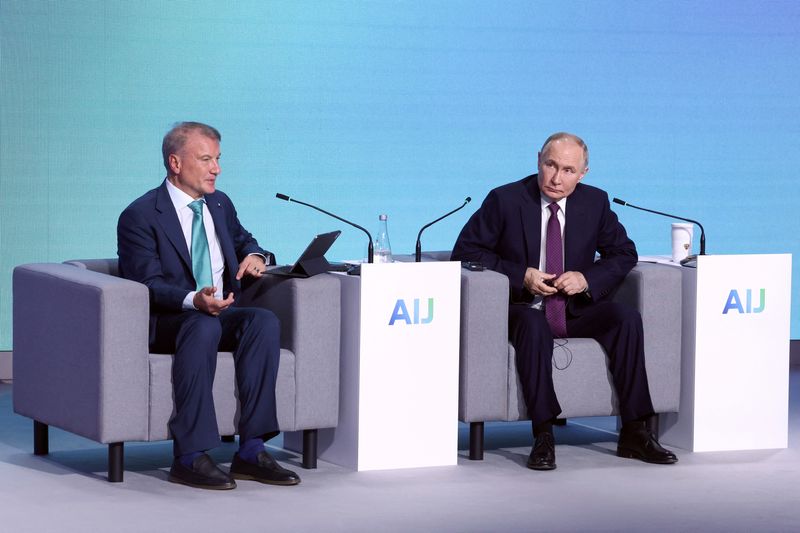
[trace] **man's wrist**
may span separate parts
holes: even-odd
[[[590,291],[588,282],[587,282],[585,287],[581,294],[585,295],[586,298],[590,300],[592,299],[592,296]]]
[[[197,291],[190,291],[183,300],[182,305],[183,310],[199,310],[195,304],[194,301]]]
[[[261,258],[266,266],[269,266],[270,264],[268,257],[261,253],[256,252],[248,254],[248,256],[257,256]]]

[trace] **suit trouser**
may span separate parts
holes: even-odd
[[[593,338],[604,348],[619,403],[619,411],[623,423],[654,414],[650,395],[645,366],[642,319],[638,311],[622,304],[614,302],[601,302],[582,309],[580,316],[567,316],[567,332],[570,337],[580,337]],[[562,411],[554,389],[552,375],[553,337],[543,311],[524,305],[511,305],[509,309],[509,338],[516,351],[516,365],[528,411],[528,415],[534,424],[542,423],[558,416]]]
[[[240,410],[238,430],[240,441],[258,437],[268,438],[278,432],[275,392],[280,353],[280,324],[276,316],[269,310],[258,308],[240,308],[232,307],[223,311],[216,317],[197,311],[157,314],[152,317],[150,347],[154,353],[174,353],[172,374],[175,414],[168,424],[174,440],[175,456],[210,449],[219,445],[220,438],[212,394],[218,351],[233,351]]]

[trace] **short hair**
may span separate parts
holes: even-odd
[[[170,172],[169,159],[170,155],[178,152],[185,144],[189,133],[193,131],[197,131],[203,135],[218,142],[221,142],[221,134],[216,128],[199,122],[180,122],[173,125],[164,137],[162,143],[162,149],[163,163],[168,173]]]
[[[567,139],[572,141],[579,145],[582,148],[584,157],[584,168],[588,167],[589,157],[588,148],[585,142],[579,136],[566,132],[558,132],[549,136],[542,146],[540,152],[544,153],[549,144],[556,141]]]

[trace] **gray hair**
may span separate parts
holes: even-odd
[[[189,133],[193,131],[197,131],[204,136],[219,142],[221,141],[221,135],[219,131],[213,127],[199,122],[180,122],[173,125],[164,137],[162,143],[162,153],[164,166],[169,174],[170,170],[169,161],[169,156],[178,152],[185,144]]]
[[[584,168],[588,167],[589,157],[588,148],[585,142],[579,136],[566,132],[558,132],[549,136],[542,146],[541,153],[544,153],[547,147],[553,142],[566,139],[574,142],[580,146],[583,150],[584,160]]]

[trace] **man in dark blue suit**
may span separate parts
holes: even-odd
[[[234,477],[281,485],[299,484],[299,476],[277,464],[264,448],[264,442],[278,434],[275,395],[280,346],[280,325],[276,316],[266,309],[233,307],[244,276],[261,277],[272,258],[242,226],[230,198],[215,189],[219,166],[221,136],[217,130],[202,123],[186,122],[175,125],[164,137],[162,150],[167,176],[162,184],[133,202],[121,213],[118,224],[118,251],[121,276],[147,285],[150,293],[150,349],[156,353],[174,353],[172,372],[175,412],[170,422],[175,457],[168,480],[205,489],[235,489]],[[205,452],[220,443],[212,395],[212,389],[218,350],[233,351],[240,405],[239,450],[234,456],[229,474],[221,470]]]
[[[646,425],[646,420],[654,414],[645,371],[642,320],[637,310],[607,300],[638,260],[635,246],[611,209],[607,194],[602,190],[580,183],[588,170],[588,148],[578,136],[558,132],[547,139],[538,155],[538,173],[492,190],[459,235],[452,254],[453,260],[476,261],[508,277],[510,283],[509,336],[516,352],[516,363],[535,440],[527,465],[534,470],[551,470],[556,467],[552,422],[562,412],[552,382],[553,339],[561,337],[588,337],[596,339],[605,349],[617,394],[622,422],[617,454],[659,464],[671,464],[678,460],[673,453],[661,447]]]

